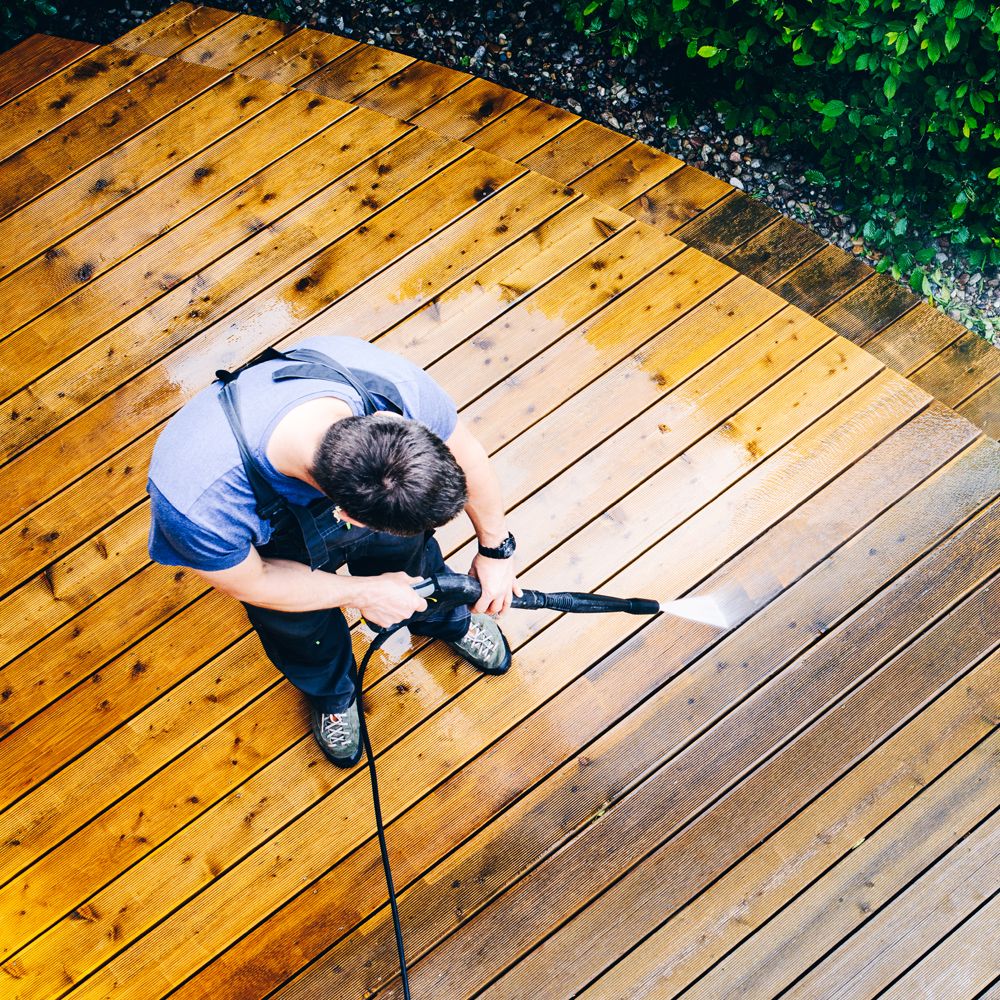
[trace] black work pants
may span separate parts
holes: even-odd
[[[243,604],[269,659],[307,698],[314,707],[324,712],[343,712],[354,702],[356,694],[357,671],[348,624],[339,608],[300,612],[279,611]],[[331,572],[346,564],[352,576],[369,576],[398,571],[421,577],[447,570],[440,548],[431,531],[416,536],[404,537],[357,527],[348,528],[329,516],[317,518],[331,562],[318,572]],[[467,607],[458,607],[415,623],[409,629],[414,634],[453,640],[463,638],[469,626],[470,613]],[[301,533],[290,527],[277,531],[273,539],[259,550],[263,557],[290,559],[309,564]]]

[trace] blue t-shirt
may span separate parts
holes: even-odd
[[[208,571],[224,570],[242,563],[252,547],[265,544],[271,536],[272,525],[257,516],[255,499],[242,464],[238,447],[219,400],[219,385],[215,382],[192,398],[165,426],[154,447],[147,486],[151,501],[150,556],[156,562]],[[334,396],[347,402],[357,416],[365,413],[360,397],[350,386],[330,380],[297,378],[274,382],[271,373],[290,362],[276,360],[262,363],[241,373],[238,380],[240,414],[248,443],[272,487],[293,504],[305,505],[323,495],[303,481],[282,475],[270,464],[265,451],[274,428],[290,409],[315,397]],[[294,347],[318,350],[350,369],[373,372],[395,385],[403,404],[403,417],[420,421],[443,440],[450,438],[458,419],[454,402],[430,376],[403,358],[357,338],[326,336],[305,339]]]

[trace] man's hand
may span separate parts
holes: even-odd
[[[402,572],[382,574],[368,578],[355,578],[362,587],[359,599],[358,609],[366,621],[381,628],[388,627],[409,618],[414,614],[426,610],[428,603],[411,588],[422,579]]]
[[[472,608],[472,612],[496,615],[508,610],[514,595],[520,596],[522,592],[517,582],[512,558],[506,559],[493,559],[476,554],[469,573],[479,581],[482,589],[481,597]]]

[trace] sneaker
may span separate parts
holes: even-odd
[[[496,622],[487,614],[472,614],[468,631],[460,640],[447,642],[448,645],[481,672],[494,675],[506,673],[511,663],[511,651],[506,639]]]
[[[326,757],[335,765],[342,768],[354,767],[360,760],[362,752],[358,703],[356,699],[350,707],[341,713],[324,713],[314,708],[310,709],[312,733]]]

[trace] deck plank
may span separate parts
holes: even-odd
[[[349,102],[357,101],[360,97],[415,61],[412,57],[393,52],[370,45],[359,45],[352,48],[327,66],[296,83],[300,88]]]
[[[781,217],[747,240],[725,254],[722,260],[760,284],[771,286],[805,261],[825,245],[825,241],[817,234],[785,217]]]
[[[367,45],[182,3],[131,36],[201,89],[116,141],[81,142],[0,227],[19,244],[4,290],[42,289],[33,308],[19,292],[0,351],[9,388],[0,472],[0,537],[10,548],[0,595],[0,781],[1,967],[16,997],[319,996],[400,992],[365,772],[329,768],[310,735],[301,697],[267,663],[240,607],[190,572],[149,562],[144,473],[158,428],[217,369],[316,332],[346,331],[406,356],[440,381],[494,458],[527,586],[677,596],[741,583],[751,594],[753,616],[725,634],[680,620],[511,613],[505,625],[517,662],[510,678],[482,677],[441,645],[399,634],[373,661],[364,698],[382,776],[383,799],[416,991],[512,996],[635,987],[809,989],[807,970],[848,982],[861,965],[878,906],[905,928],[922,901],[954,897],[957,908],[884,965],[891,979],[948,934],[983,968],[972,878],[951,891],[930,866],[989,812],[986,780],[950,810],[928,809],[995,728],[998,445],[882,360],[901,356],[936,390],[969,341],[950,321],[931,324],[907,292],[715,179],[597,125],[497,86]],[[985,411],[1000,375],[981,354],[968,361],[962,407]],[[923,829],[921,853],[896,849],[884,879],[852,889],[871,852],[909,842]],[[451,564],[464,569],[475,547],[464,520],[438,532]],[[55,127],[50,143],[97,120],[114,94]],[[947,973],[942,945],[904,981],[911,986]],[[287,88],[311,79],[381,111]],[[369,635],[348,610],[358,655]],[[801,946],[802,923],[822,929]],[[437,136],[396,119],[433,123]],[[916,345],[925,324],[935,349]]]
[[[473,79],[471,75],[444,67],[422,60],[416,60],[391,77],[364,94],[358,101],[362,106],[395,117],[408,120],[466,84]]]
[[[480,78],[474,78],[469,83],[412,118],[414,124],[451,137],[463,139],[501,117],[518,104],[525,100],[525,95]]]
[[[285,37],[241,66],[240,73],[252,77],[258,77],[282,85],[291,86],[314,73],[360,44],[356,40],[344,38],[307,28],[302,28],[293,35]]]
[[[866,920],[867,913],[916,875],[943,850],[950,847],[990,809],[988,784],[998,765],[988,754],[973,753],[955,773],[950,773],[930,795],[921,798],[838,867],[835,875],[817,883],[711,971],[708,976],[689,989],[699,998],[735,995],[773,997],[832,942]],[[677,856],[665,845],[642,861],[578,917],[562,927],[483,993],[485,997],[520,997],[541,969],[557,995],[570,995],[617,958],[661,915],[650,908],[651,899],[669,895],[676,879]],[[832,736],[809,733],[804,742],[821,742],[825,752]],[[615,933],[592,937],[595,928],[607,927],[613,914]],[[876,873],[876,886],[869,891],[861,885],[869,872]],[[839,761],[826,752],[823,764],[836,766]],[[844,898],[844,906],[830,907],[830,898]],[[951,812],[942,812],[945,802]]]
[[[712,808],[704,813],[665,849],[664,876],[674,882],[690,880],[692,868],[724,870],[727,862],[787,818],[861,752],[955,675],[970,654],[977,659],[1000,641],[980,613],[990,603],[971,600],[949,638],[966,635],[957,648],[926,641],[934,650],[914,663],[899,656],[769,760],[770,748],[826,704],[856,679],[849,657],[825,657],[831,643],[822,644],[744,703],[617,805],[544,862],[493,906],[464,923],[459,933],[438,947],[412,971],[414,989],[425,988],[446,970],[451,987],[466,996],[477,990],[540,939],[553,923],[562,921],[656,845],[657,839],[675,830],[763,754],[767,761]],[[562,992],[554,977],[565,974],[574,984],[581,964],[598,949],[593,936],[585,931],[566,942],[572,953],[546,964],[546,982]],[[711,998],[729,994],[704,978],[694,987],[694,995]],[[979,540],[995,528],[996,509],[980,530],[967,532]],[[523,996],[524,981],[505,991],[499,981],[496,996]],[[755,733],[751,757],[734,732]],[[695,865],[689,844],[698,835],[700,865]],[[864,651],[865,670],[879,663]],[[531,962],[518,965],[530,980]],[[800,670],[808,672],[808,681],[797,677]],[[984,560],[969,572],[982,572]],[[715,848],[705,857],[705,843]],[[676,843],[689,845],[682,854]],[[466,959],[476,949],[477,961]],[[837,646],[838,632],[829,641]]]
[[[894,895],[983,818],[990,809],[988,787],[996,756],[983,749],[975,751],[927,793],[916,798],[900,815],[853,852],[826,879],[819,882],[718,964],[691,988],[692,996],[702,998],[725,995],[728,989],[738,989],[748,995],[775,996],[824,951],[868,920],[868,912]],[[964,646],[965,632],[975,616],[996,607],[995,595],[982,597],[983,587],[829,714],[829,722],[843,724],[843,717],[860,695],[872,699],[873,704],[853,708],[862,719],[890,698],[883,688],[896,678],[903,712],[893,708],[866,736],[876,741],[918,703],[922,693],[935,694],[939,684],[949,685],[982,657],[981,651]],[[833,734],[827,734],[822,745],[825,765],[835,763],[828,748]],[[904,685],[897,679],[904,673],[926,677],[926,687],[916,680]],[[849,742],[858,738],[853,725],[843,734]],[[875,882],[874,886],[855,885],[853,876]],[[830,899],[844,897],[844,906],[831,907]],[[958,647],[954,653],[946,648],[957,639]],[[811,749],[817,744],[809,738],[802,741]],[[797,948],[789,947],[789,936],[796,938]],[[950,819],[943,820],[945,805]],[[797,915],[802,922],[791,926]]]
[[[235,16],[233,12],[205,6],[181,3],[172,5],[147,24],[150,30],[142,24],[117,40],[114,44],[166,57],[172,57],[185,48],[223,25]]]
[[[306,95],[290,95],[290,104],[281,104],[204,153],[200,165],[187,164],[140,199],[126,202],[67,242],[64,255],[15,273],[11,282],[15,288],[33,272],[47,267],[57,296],[56,275],[63,275],[64,291],[55,304],[39,303],[46,310],[0,343],[5,371],[0,390],[14,401],[0,449],[8,458],[121,382],[110,381],[116,370],[126,377],[136,372],[140,353],[164,352],[174,345],[165,335],[204,324],[224,307],[208,282],[236,261],[290,229],[289,241],[310,214],[320,211],[324,188],[332,184],[333,194],[347,186],[342,176],[400,136],[400,127],[368,121],[335,102],[306,114]],[[65,394],[68,371],[84,373],[99,355],[103,368]],[[183,222],[158,237],[164,212],[174,208]],[[224,154],[252,137],[254,154],[240,160]],[[24,390],[33,372],[49,373]],[[99,238],[108,232],[119,234],[120,244]],[[347,115],[345,128],[332,130],[328,126]],[[153,205],[147,225],[141,208]],[[135,222],[131,227],[118,227],[119,218]],[[163,191],[174,195],[170,202],[159,201]],[[43,390],[46,378],[52,393]],[[394,177],[384,187],[396,186]]]
[[[176,59],[227,71],[233,70],[269,49],[296,30],[295,24],[241,14],[227,21],[174,54]]]
[[[967,332],[923,365],[909,374],[911,380],[955,408],[1000,375],[1000,350],[971,332]]]
[[[680,991],[823,873],[853,859],[852,851],[903,806],[945,777],[956,756],[970,750],[992,731],[983,711],[996,695],[1000,658],[995,654],[978,665],[848,773],[684,910],[675,914],[581,996],[658,996]],[[808,976],[788,992],[798,1000],[819,996],[842,1000],[854,995],[847,984],[856,973],[864,977],[864,960],[840,965],[841,978],[828,980]],[[853,946],[863,950],[871,935],[855,935]],[[845,817],[844,800],[861,804]],[[920,760],[919,785],[914,777],[913,760]],[[881,793],[871,801],[865,794],[876,785]],[[783,862],[788,856],[800,859],[795,867]],[[747,886],[764,887],[763,891],[747,892]],[[940,739],[942,731],[950,734],[947,743]]]
[[[1000,378],[996,378],[984,386],[960,405],[958,410],[964,417],[983,429],[986,433],[995,439],[1000,440]]]
[[[941,826],[962,840],[937,859],[931,868],[868,919],[867,923],[797,982],[788,995],[803,1000],[808,996],[823,995],[844,1000],[849,996],[875,995],[970,916],[1000,882],[1000,821],[994,814],[972,830],[959,831],[955,828],[974,811],[969,806],[977,800],[977,769],[986,787],[992,780],[988,773],[990,749],[996,756],[996,732],[933,786],[906,810],[920,814],[906,817],[909,829],[895,830],[901,823],[894,819],[888,831],[896,840],[886,845],[874,843],[850,857],[850,866],[842,873],[836,891],[855,903],[863,914],[873,911],[878,902],[864,890],[875,887],[883,899],[887,893],[880,877],[875,886],[869,886],[861,867],[882,859],[870,857],[875,850],[896,864],[889,877],[898,885],[901,866],[912,867],[942,841]],[[988,670],[996,683],[1000,656],[994,655],[972,672],[969,681]],[[942,803],[949,800],[948,819],[941,818]],[[969,984],[979,989],[985,980],[970,979]]]
[[[995,946],[998,940],[997,929],[1000,924],[1000,898],[991,885],[994,894],[982,907],[886,991],[883,995],[892,1000],[902,1000],[907,997],[941,998],[941,1000],[975,1000],[994,977],[997,971]]]
[[[41,34],[33,34],[0,56],[0,105],[7,103],[89,53],[97,47],[91,43],[74,41]]]
[[[203,94],[91,165],[74,174],[0,223],[0,275],[4,276],[48,249],[58,257],[60,242],[121,202],[128,199],[285,96],[283,92],[262,81],[225,77]]]
[[[147,74],[162,62],[162,58],[141,52],[101,46],[74,64],[45,80],[0,108],[0,159],[21,155],[26,147],[121,88],[127,89],[135,80],[137,88],[143,88]]]
[[[69,176],[99,159],[218,82],[219,76],[167,60],[142,77],[142,97],[130,94],[131,87],[121,89],[60,126],[24,150],[20,156],[0,163],[0,216],[4,216],[49,190]]]

